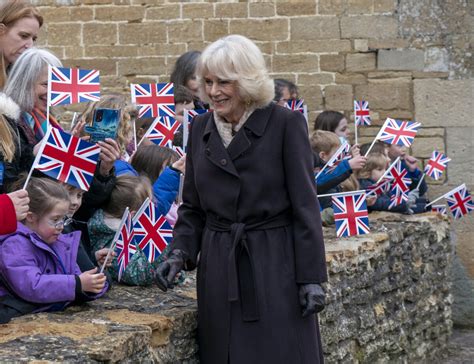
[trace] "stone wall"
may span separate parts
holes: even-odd
[[[350,119],[353,99],[365,99],[370,102],[373,128],[360,128],[361,142],[370,142],[386,117],[419,120],[423,126],[411,150],[423,166],[434,148],[448,153],[452,160],[446,174],[437,183],[429,179],[431,199],[463,182],[474,189],[472,102],[473,89],[472,24],[473,2],[466,0],[359,0],[267,1],[180,2],[145,0],[36,0],[46,20],[41,33],[39,44],[52,49],[67,65],[101,69],[104,91],[129,92],[127,85],[131,82],[168,81],[173,64],[179,55],[188,50],[202,50],[207,44],[226,34],[239,33],[254,39],[263,51],[272,76],[290,79],[296,83],[309,108],[311,122],[321,110],[335,109],[345,113]],[[459,255],[468,275],[474,279],[474,247],[470,237],[474,232],[474,219],[470,216],[454,224]]]
[[[408,216],[380,213],[371,215],[371,235],[336,240],[334,229],[325,229],[326,257],[329,272],[328,305],[320,316],[323,347],[327,363],[419,362],[444,356],[451,331],[451,302],[449,272],[453,255],[448,221],[432,214]],[[188,274],[187,285],[164,294],[157,288],[145,288],[117,286],[104,298],[80,307],[72,307],[64,312],[25,316],[0,327],[0,362],[49,360],[71,362],[123,362],[196,363],[197,344],[195,338],[197,312],[194,277]]]

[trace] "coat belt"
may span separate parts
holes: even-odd
[[[247,244],[247,232],[251,231],[277,228],[290,225],[291,221],[290,214],[285,212],[268,219],[256,223],[248,224],[240,222],[233,222],[210,213],[206,217],[206,226],[211,230],[221,232],[230,232],[232,243],[228,258],[228,299],[230,303],[240,299],[243,322],[259,321],[258,299],[255,282],[253,260]]]

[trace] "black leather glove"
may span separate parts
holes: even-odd
[[[304,284],[299,286],[299,298],[303,311],[302,316],[306,317],[314,313],[319,313],[324,309],[325,303],[325,292],[323,288],[318,284]]]
[[[159,264],[156,270],[155,274],[156,282],[158,286],[162,291],[166,292],[169,287],[171,289],[175,287],[173,283],[176,276],[184,267],[184,254],[180,249],[175,249],[169,254],[168,259]]]

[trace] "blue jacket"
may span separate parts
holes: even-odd
[[[388,208],[391,202],[389,193],[383,193],[380,195],[378,195],[377,199],[374,205],[368,206],[368,211],[385,211],[403,213],[408,213],[408,208],[407,203],[403,202],[399,205],[395,206],[391,209]],[[361,190],[367,190],[369,186],[371,186],[377,182],[370,179],[359,179],[360,187]]]
[[[420,169],[416,168],[414,171],[410,171],[405,161],[403,159],[402,161],[402,167],[406,169],[408,173],[407,173],[406,177],[410,179],[411,179],[412,182],[410,186],[409,185],[410,190],[414,190],[417,186],[423,174],[423,173]],[[426,179],[423,179],[419,189],[419,195],[422,196],[427,192],[428,188],[426,181]]]
[[[345,180],[350,177],[353,172],[351,168],[347,159],[345,159],[331,172],[323,171],[316,181],[317,189],[318,194],[322,194],[337,193],[342,191],[339,185],[341,183]],[[319,199],[321,210],[332,206],[332,201],[331,197],[323,197]],[[322,168],[323,164],[320,168]]]

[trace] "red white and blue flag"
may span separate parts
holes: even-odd
[[[118,272],[118,281],[120,281],[123,273],[131,260],[136,251],[136,247],[133,241],[133,237],[132,220],[128,207],[127,207],[122,218],[121,225],[119,226],[117,239],[115,241],[115,250],[117,254]]]
[[[304,99],[290,99],[292,100],[288,100],[285,104],[285,107],[293,111],[298,111],[302,113],[304,113]]]
[[[61,181],[86,191],[88,191],[94,175],[99,157],[100,152],[100,148],[97,144],[92,144],[58,129],[49,127],[42,146],[35,159],[33,167],[34,168],[53,178]]]
[[[391,191],[398,195],[403,194],[409,191],[409,187],[411,183],[411,179],[406,177],[408,171],[404,168],[403,168],[401,160],[396,161],[387,172],[387,177],[391,179],[392,184]]]
[[[417,122],[411,122],[398,120],[387,118],[381,130],[377,139],[386,142],[390,144],[403,145],[408,147],[412,144],[417,132],[419,127],[421,124]]]
[[[342,161],[347,158],[348,153],[350,153],[350,145],[346,142],[344,142],[337,150],[327,163],[327,172],[333,172]]]
[[[160,256],[171,241],[173,230],[171,226],[163,215],[160,215],[155,204],[147,199],[134,217],[133,222],[133,238],[136,245],[145,255],[150,263],[156,260]]]
[[[465,184],[463,184],[446,195],[446,199],[450,210],[455,218],[458,219],[474,210],[474,204],[471,196],[467,190]]]
[[[153,117],[164,116],[175,117],[174,90],[173,83],[159,83],[157,84],[131,84],[131,94],[132,102],[139,106],[141,106],[139,110],[139,118],[146,117]]]
[[[406,193],[399,190],[392,190],[390,194],[390,204],[387,208],[391,209],[394,207],[399,205],[408,200],[408,196]]]
[[[442,215],[443,216],[447,216],[447,209],[446,205],[432,205],[431,207],[431,211]]]
[[[371,124],[371,120],[369,107],[369,103],[366,101],[356,101],[355,99],[354,104],[354,114],[355,122],[356,126],[366,126],[364,125],[370,126]]]
[[[381,195],[390,191],[390,183],[392,179],[390,177],[386,176],[379,181],[372,185],[367,187],[368,194],[372,194],[373,193],[376,195]]]
[[[155,144],[171,148],[173,147],[173,141],[175,133],[177,132],[180,126],[180,122],[172,117],[165,116],[161,116],[156,118],[150,127],[145,134],[143,138],[147,138]]]
[[[193,122],[194,117],[198,115],[203,114],[209,111],[208,109],[194,109],[192,110],[184,110],[185,115],[183,116],[188,119],[187,120],[189,124]]]
[[[59,105],[72,104],[93,101],[98,101],[100,98],[100,87],[99,70],[89,70],[73,68],[53,67],[49,67],[49,82],[48,105],[52,106]]]
[[[370,232],[367,206],[366,205],[366,196],[365,192],[350,194],[337,196],[339,195],[332,196],[335,223],[336,227],[336,233],[337,237],[342,237],[366,234]]]
[[[425,166],[424,173],[434,179],[437,180],[440,178],[443,172],[446,168],[448,163],[451,159],[441,153],[437,151],[433,151],[432,155],[430,159]]]

